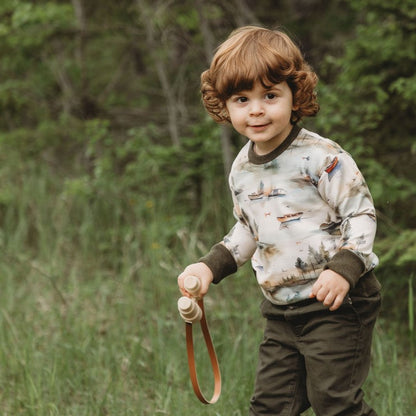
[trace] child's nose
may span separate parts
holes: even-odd
[[[261,102],[256,100],[252,100],[250,108],[250,115],[253,116],[258,116],[264,114],[264,110],[263,106]]]

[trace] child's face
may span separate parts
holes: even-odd
[[[245,136],[255,143],[255,152],[260,155],[269,153],[281,144],[288,135],[292,129],[291,118],[292,110],[296,110],[293,106],[293,98],[291,90],[286,82],[276,84],[271,87],[266,89],[260,82],[256,82],[251,90],[242,91],[231,96],[226,102],[226,106],[233,126],[240,134]]]

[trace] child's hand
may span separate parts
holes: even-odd
[[[350,289],[350,285],[344,277],[337,273],[329,269],[322,272],[312,288],[312,291],[310,295],[311,298],[315,297],[318,301],[322,302],[325,306],[329,306],[329,310],[333,311],[339,308],[342,304],[345,297]]]
[[[192,297],[184,288],[184,279],[189,276],[194,276],[200,279],[201,285],[199,296],[203,297],[208,291],[209,286],[213,280],[213,275],[211,270],[205,263],[199,262],[200,263],[195,263],[188,266],[185,269],[178,277],[178,284],[180,292],[185,296]]]

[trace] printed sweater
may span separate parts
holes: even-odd
[[[229,178],[229,184],[234,204],[234,212],[237,222],[220,244],[215,245],[207,256],[200,260],[210,267],[214,275],[214,284],[218,282],[249,260],[265,297],[273,303],[280,305],[290,304],[309,298],[313,284],[323,270],[328,268],[340,274],[354,287],[360,278],[378,264],[378,259],[372,250],[376,229],[376,215],[371,195],[363,177],[351,156],[336,143],[307,130],[295,126],[282,144],[269,154],[260,156],[254,152],[253,143],[249,141],[241,150],[234,161]]]

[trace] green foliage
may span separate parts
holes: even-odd
[[[271,26],[282,25],[298,39],[321,78],[320,97],[322,111],[314,122],[318,131],[338,141],[352,153],[367,178],[379,212],[379,235],[376,246],[381,260],[379,276],[383,282],[389,314],[383,323],[386,333],[377,333],[375,359],[377,369],[369,384],[371,399],[383,398],[382,414],[407,414],[412,398],[405,386],[414,385],[414,360],[406,355],[407,335],[414,336],[414,278],[408,276],[415,266],[416,251],[415,184],[415,127],[416,67],[415,9],[412,0],[376,1],[282,1],[278,9],[268,0],[247,3],[217,2],[122,0],[118,2],[96,1],[5,1],[0,6],[0,268],[3,278],[0,318],[1,345],[0,408],[4,414],[144,414],[183,414],[184,405],[190,414],[208,414],[211,410],[201,410],[190,391],[174,302],[178,294],[175,277],[184,265],[199,257],[228,230],[233,220],[224,172],[221,130],[203,113],[198,91],[200,75],[214,46],[239,24],[262,23]],[[257,304],[245,294],[257,292],[250,270],[242,270],[233,285],[233,297],[226,288],[214,288],[221,295],[209,300],[215,313],[215,333],[228,391],[215,412],[228,416],[231,405],[237,415],[245,414],[255,364]],[[242,141],[233,135],[230,150],[236,153]],[[394,369],[384,357],[393,357],[400,371],[392,377]],[[388,331],[397,324],[400,341]],[[408,303],[395,301],[408,291]]]
[[[55,86],[51,80],[50,70],[46,58],[48,51],[55,46],[57,33],[63,37],[67,34],[73,32],[73,11],[70,5],[51,2],[44,2],[37,4],[21,1],[2,1],[1,12],[3,17],[0,27],[0,71],[2,75],[2,81],[0,87],[0,111],[3,115],[0,125],[0,129],[13,129],[17,127],[30,126],[48,115],[49,100],[56,94]]]
[[[382,267],[398,266],[407,270],[414,266],[416,215],[414,208],[416,201],[416,184],[413,177],[415,167],[415,98],[416,80],[414,73],[416,54],[415,8],[412,0],[396,2],[368,1],[351,1],[352,6],[361,12],[362,22],[357,26],[355,37],[346,43],[344,56],[326,61],[328,73],[339,73],[334,79],[324,85],[321,90],[322,112],[320,126],[352,153],[366,177],[379,212],[379,238],[386,239],[380,243]]]
[[[0,85],[0,144],[2,167],[0,196],[4,209],[17,208],[18,189],[28,175],[47,175],[54,179],[46,181],[63,198],[69,198],[75,212],[83,205],[96,207],[93,216],[106,218],[116,211],[119,239],[123,239],[122,233],[148,215],[148,204],[157,207],[159,215],[170,219],[181,228],[190,224],[218,230],[217,240],[226,230],[231,218],[222,214],[229,201],[222,165],[220,130],[204,117],[198,94],[199,73],[206,65],[206,40],[200,31],[201,13],[192,2],[172,3],[168,10],[163,3],[126,2],[106,8],[80,3],[83,19],[69,2],[3,2],[1,8],[3,19],[0,28],[0,67],[3,75]],[[299,28],[307,55],[322,53],[323,57],[313,57],[322,80],[320,90],[322,112],[315,122],[318,130],[337,140],[352,153],[367,178],[379,212],[379,249],[383,268],[398,267],[406,271],[413,265],[416,185],[412,176],[415,165],[414,119],[416,80],[413,69],[416,64],[414,9],[410,0],[398,2],[351,1],[343,18],[336,12],[344,3],[335,1],[327,13],[334,16],[340,31],[329,41],[324,29],[299,4],[288,2],[283,14],[286,28]],[[202,11],[208,12],[205,23],[211,31],[212,41],[221,39],[231,30],[232,9],[204,4]],[[115,232],[110,226],[99,234],[102,241],[113,241]],[[253,10],[266,22],[270,21],[260,4]],[[240,22],[250,18],[247,14],[236,15]],[[345,39],[345,48],[341,54],[338,44]],[[308,37],[307,28],[314,33],[314,37]]]

